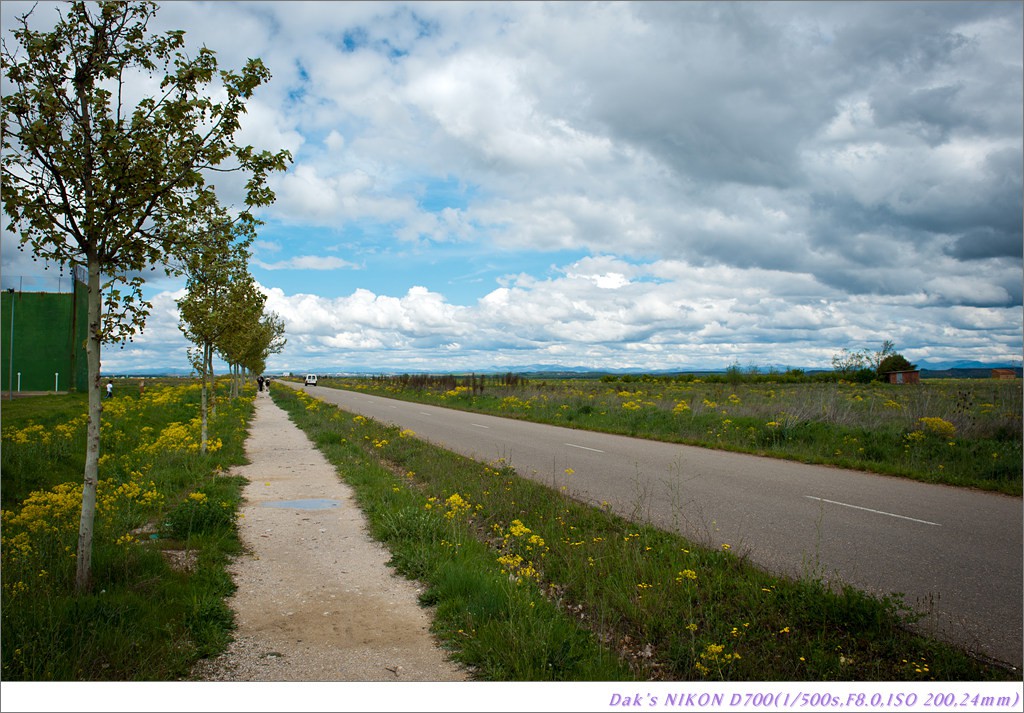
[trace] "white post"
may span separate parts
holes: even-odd
[[[17,372],[17,381],[18,387],[17,389],[20,394],[20,392],[21,372]]]
[[[59,391],[58,387],[59,379],[59,372],[55,372],[55,392]]]

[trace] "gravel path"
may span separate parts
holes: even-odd
[[[245,477],[240,535],[245,551],[229,568],[238,589],[229,602],[236,614],[235,640],[222,656],[199,663],[193,675],[199,681],[351,681],[374,682],[393,681],[448,682],[472,680],[468,671],[449,660],[430,632],[431,612],[418,603],[419,585],[396,574],[387,564],[389,551],[369,537],[365,517],[356,504],[353,490],[340,479],[334,468],[265,392],[258,392],[246,452],[251,464],[234,468],[232,473]]]

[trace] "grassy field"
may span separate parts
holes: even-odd
[[[815,681],[1018,681],[1021,675],[977,660],[953,647],[914,633],[913,618],[898,599],[877,600],[852,589],[831,589],[811,576],[794,581],[763,573],[725,547],[711,551],[664,532],[636,524],[519,477],[507,463],[479,463],[425,443],[412,434],[343,412],[283,386],[271,392],[355,489],[376,537],[387,545],[397,571],[424,583],[423,603],[435,606],[435,631],[454,658],[474,668],[478,679],[496,681],[642,680]],[[232,402],[221,387],[208,454],[198,450],[198,387],[188,380],[148,381],[145,395],[126,388],[105,404],[93,591],[80,597],[73,592],[74,559],[84,454],[85,402],[81,396],[46,396],[2,403],[2,678],[9,681],[168,681],[187,679],[195,660],[221,652],[231,637],[234,616],[225,602],[234,588],[225,567],[240,548],[235,525],[242,481],[223,472],[240,461],[252,406],[252,387]]]
[[[2,403],[2,534],[0,578],[2,582],[2,678],[6,681],[171,681],[187,676],[195,659],[222,650],[228,641],[234,618],[225,601],[234,588],[224,566],[240,550],[234,523],[243,482],[222,472],[242,460],[247,423],[252,411],[252,397],[219,401],[207,453],[199,453],[199,386],[190,382],[147,380],[146,392],[120,387],[113,399],[105,400],[101,432],[101,455],[93,554],[93,588],[85,596],[74,593],[75,560],[85,455],[86,395],[24,397]]]
[[[1022,494],[1022,389],[1020,380],[927,380],[918,385],[771,381],[762,376],[754,380],[645,377],[591,379],[525,380],[507,374],[502,377],[407,376],[321,379],[320,385],[558,425],[770,456],[901,476],[929,482],[990,490],[1018,496]]]
[[[518,476],[506,462],[480,463],[417,439],[414,433],[345,412],[303,393],[275,384],[272,394],[354,488],[375,536],[387,545],[397,570],[426,584],[423,602],[436,606],[435,630],[456,659],[474,667],[485,680],[604,680],[853,681],[1012,680],[1020,675],[975,660],[956,648],[914,633],[912,616],[899,600],[872,598],[852,588],[831,588],[811,575],[797,581],[767,574],[733,553],[727,544],[719,549],[706,549],[675,535],[625,520],[605,510],[583,505],[559,492]]]

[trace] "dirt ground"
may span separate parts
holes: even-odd
[[[193,674],[198,681],[384,682],[389,681],[452,682],[470,680],[470,672],[450,661],[430,632],[431,612],[418,603],[418,585],[395,574],[386,564],[390,556],[384,547],[369,537],[365,518],[355,503],[353,490],[340,480],[333,467],[265,392],[258,392],[246,450],[250,463],[231,472],[247,478],[239,528],[245,552],[229,567],[238,589],[229,602],[236,614],[235,642],[218,658],[201,662]]]

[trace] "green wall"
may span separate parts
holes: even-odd
[[[55,387],[60,391],[76,390],[83,391],[87,389],[87,363],[85,353],[85,343],[87,332],[87,287],[76,280],[74,293],[13,292],[3,291],[0,295],[0,391],[5,395],[10,391],[18,392],[20,375],[20,391],[54,391]],[[12,335],[12,308],[14,326]]]

